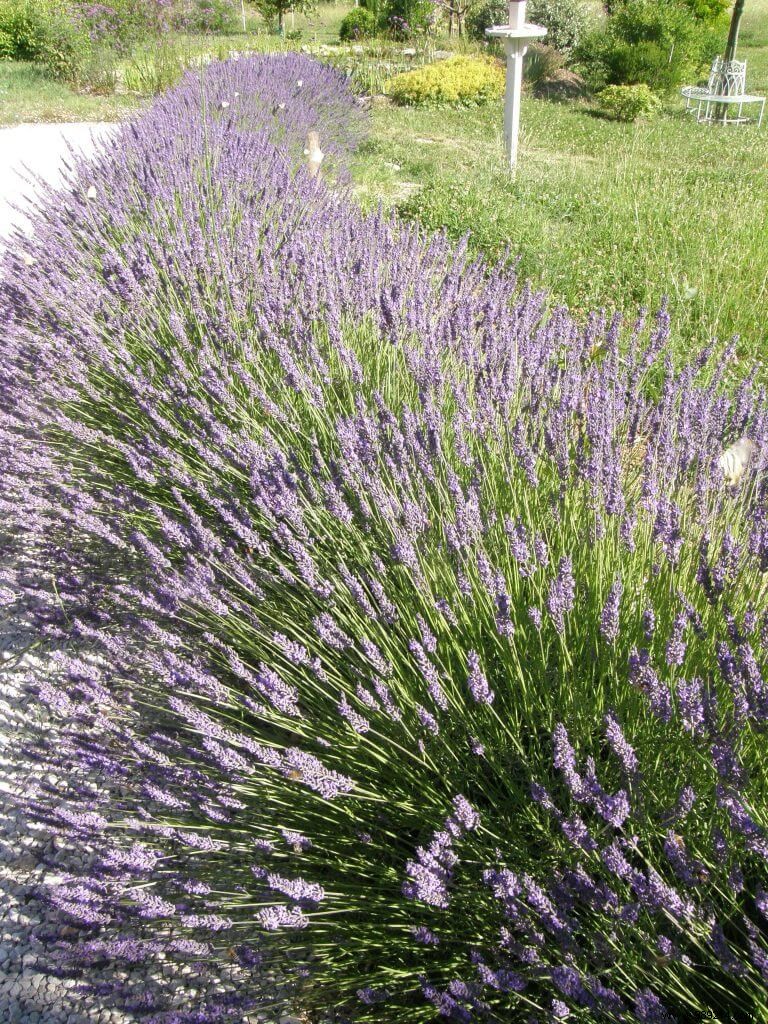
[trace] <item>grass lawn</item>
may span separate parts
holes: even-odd
[[[503,165],[501,104],[473,110],[375,109],[372,135],[355,164],[356,188],[362,202],[373,205],[382,200],[408,216],[458,237],[469,233],[472,247],[492,258],[508,252],[520,258],[520,274],[579,312],[605,305],[633,314],[640,303],[654,307],[668,295],[676,332],[684,342],[700,346],[714,336],[742,335],[742,351],[763,360],[768,356],[768,125],[727,128],[699,126],[673,98],[663,116],[654,122],[632,126],[600,120],[585,107],[529,99],[524,102],[520,169],[514,180]],[[768,93],[768,0],[750,0],[743,23],[741,53],[748,60],[748,90]]]
[[[67,85],[48,78],[36,64],[7,61],[0,61],[0,125],[36,122],[93,121],[115,121],[142,102],[139,97],[126,95],[93,95],[78,93]]]

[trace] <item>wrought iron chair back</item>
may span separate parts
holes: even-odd
[[[710,86],[710,92],[715,95],[722,96],[742,96],[746,90],[746,61],[733,60],[728,62],[722,61],[718,74],[715,77],[714,87]]]
[[[716,91],[722,72],[724,61],[722,56],[716,56],[713,61],[707,85],[707,92],[712,93]]]

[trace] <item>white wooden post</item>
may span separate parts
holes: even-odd
[[[541,26],[529,24],[525,21],[527,0],[509,0],[509,24],[505,26],[494,26],[486,30],[486,36],[503,39],[506,53],[506,82],[504,112],[504,131],[505,147],[510,168],[514,170],[517,165],[523,71],[523,62],[530,40],[542,38],[547,34],[547,29]]]

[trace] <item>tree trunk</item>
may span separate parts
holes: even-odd
[[[282,6],[278,10],[278,33],[281,38],[284,34],[284,12]]]
[[[735,58],[738,40],[740,25],[745,5],[745,0],[735,0],[724,57],[725,62],[733,61]],[[725,123],[727,116],[727,105],[721,103],[716,107],[714,116],[717,121],[722,118]]]
[[[745,0],[736,0],[732,14],[728,39],[724,56],[725,61],[730,61],[735,59],[741,19],[744,12]]]

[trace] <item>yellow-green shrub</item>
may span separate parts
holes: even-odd
[[[386,83],[386,90],[397,103],[416,105],[462,105],[483,103],[503,96],[505,81],[505,73],[501,63],[491,57],[458,55],[399,75]]]
[[[598,99],[601,112],[610,119],[628,122],[633,122],[639,119],[652,117],[660,111],[662,103],[658,96],[645,84],[635,85],[611,85],[602,90],[599,94]]]

